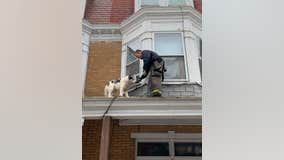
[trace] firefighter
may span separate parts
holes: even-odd
[[[152,51],[148,50],[142,50],[144,51],[138,50],[136,50],[135,53],[134,53],[137,58],[142,59],[144,64],[143,67],[143,72],[140,78],[138,75],[136,82],[137,83],[138,83],[143,79],[147,77],[148,73],[150,73],[148,84],[148,90],[150,94],[150,96],[157,97],[161,97],[162,95],[161,82],[164,80],[165,64],[164,60],[156,53]]]

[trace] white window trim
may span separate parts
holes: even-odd
[[[141,69],[140,65],[141,66],[141,62],[138,58],[136,58],[138,59],[130,63],[127,62],[128,55],[127,50],[127,46],[128,48],[129,44],[137,40],[140,40],[140,35],[138,35],[138,36],[132,39],[125,43],[125,48],[126,48],[125,50],[126,54],[125,55],[127,56],[123,57],[124,59],[122,65],[122,66],[125,70],[125,72],[123,76],[123,77],[126,76],[127,69],[127,65],[128,66],[133,63],[137,61],[140,61],[139,63],[140,67],[139,65],[139,73],[137,74],[141,75],[142,73]],[[141,44],[141,40],[140,43]],[[141,45],[140,46],[141,49]]]
[[[169,56],[183,56],[184,58],[186,78],[184,79],[165,79],[163,83],[162,81],[162,84],[175,84],[177,82],[188,82],[189,80],[188,68],[187,55],[185,47],[184,34],[183,32],[176,32],[172,31],[164,32],[166,31],[161,32],[157,31],[158,32],[153,32],[153,42],[152,40],[153,51],[157,50],[155,48],[155,35],[161,33],[177,33],[181,34],[182,44],[182,46],[183,54],[180,55],[176,54],[170,55],[166,55],[166,57]],[[158,53],[159,55],[159,56],[163,57],[163,56]]]
[[[156,5],[161,7],[174,6],[180,6],[178,5],[171,5],[169,4],[169,0],[158,0],[158,5]],[[154,6],[152,5],[142,5],[142,0],[135,0],[135,12],[136,12],[144,6]],[[182,6],[190,6],[194,7],[194,3],[193,0],[184,0],[185,2],[186,3]]]
[[[200,133],[176,133],[173,131],[168,131],[168,133],[133,133],[131,134],[131,138],[135,138],[135,159],[138,160],[166,160],[164,159],[173,160],[202,160],[202,157],[181,156],[174,156],[174,142],[202,142],[202,134]],[[169,142],[169,156],[137,156],[137,151],[138,143],[140,142]]]

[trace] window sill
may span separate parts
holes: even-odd
[[[183,81],[166,81],[166,80],[161,83],[163,84],[188,84],[191,85],[189,84],[195,85],[193,84],[197,85],[202,86],[202,83],[200,82],[189,82],[185,80]]]

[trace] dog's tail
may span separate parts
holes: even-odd
[[[108,91],[107,86],[105,86],[104,91],[104,96],[107,97],[108,97]]]

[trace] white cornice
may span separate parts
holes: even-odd
[[[167,119],[167,118],[174,119],[186,119],[191,117],[202,116],[201,105],[201,97],[187,97],[179,98],[173,97],[159,98],[137,97],[131,97],[129,98],[117,98],[113,103],[110,108],[108,112],[105,116],[110,116],[116,119]],[[88,119],[94,119],[101,118],[107,109],[111,101],[111,98],[97,97],[87,98],[83,99],[83,118]]]
[[[152,119],[129,119],[121,120],[120,119],[119,124],[123,126],[124,125],[128,126],[129,125],[202,125],[202,116],[193,116],[186,119]]]
[[[122,40],[121,33],[127,32],[129,28],[136,28],[133,26],[137,26],[139,25],[146,20],[181,20],[183,14],[183,18],[192,20],[193,25],[197,28],[201,30],[201,25],[202,21],[201,18],[201,14],[192,7],[191,6],[175,7],[151,7],[147,6],[149,7],[144,7],[125,20],[120,24],[92,24],[87,21],[88,20],[83,19],[83,23],[82,27],[84,32],[91,34],[91,41],[120,41]]]
[[[90,34],[91,34],[92,30],[92,24],[87,21],[88,20],[83,19],[82,22],[82,31],[87,33]]]
[[[92,34],[90,40],[91,42],[106,41],[122,41],[122,38],[120,34]]]
[[[153,139],[177,139],[175,140],[181,139],[185,139],[195,141],[201,141],[202,139],[202,134],[200,133],[175,133],[174,131],[170,131],[167,133],[131,133],[131,138],[138,139],[146,140]]]
[[[109,23],[103,24],[92,24],[85,19],[83,19],[82,22],[83,27],[87,27],[93,30],[96,29],[120,29],[120,24]]]
[[[125,20],[121,23],[121,29],[123,33],[128,27],[133,25],[135,24],[139,24],[147,19],[160,19],[158,20],[165,19],[176,19],[181,18],[182,14],[184,17],[184,18],[188,18],[192,20],[197,25],[201,27],[202,22],[202,18],[201,14],[192,7],[190,6],[186,6],[182,7],[146,7],[141,9]]]
[[[88,32],[86,33],[90,34],[90,40],[91,42],[100,41],[121,41],[122,39],[122,37],[120,33],[120,24],[92,24],[88,22],[88,21],[84,19],[82,25],[83,32]]]

